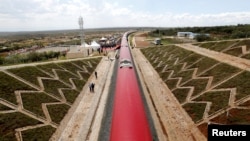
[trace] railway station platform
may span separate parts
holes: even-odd
[[[56,132],[52,138],[53,141],[80,141],[97,140],[100,128],[101,128],[102,117],[104,110],[108,93],[110,83],[110,79],[112,75],[113,70],[115,61],[108,58],[108,56],[104,56],[98,65],[96,69],[97,75],[97,80],[94,73],[90,77],[78,97],[68,114],[61,123]],[[90,92],[88,83],[95,83],[94,92]],[[113,58],[115,57],[116,50],[109,50],[108,55]]]

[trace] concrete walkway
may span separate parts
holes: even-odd
[[[98,78],[96,79],[94,73],[92,74],[87,83],[84,87],[81,93],[75,102],[68,114],[61,123],[51,140],[62,141],[77,141],[96,140],[101,126],[102,112],[103,107],[104,109],[104,102],[108,92],[109,80],[111,73],[112,75],[114,61],[109,60],[108,57],[103,57],[96,69]],[[88,85],[91,81],[95,83],[95,92],[90,92]],[[110,51],[109,53],[110,57],[115,55],[115,51]]]

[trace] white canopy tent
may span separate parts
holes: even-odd
[[[84,45],[79,46],[81,47],[92,47],[90,45],[84,42]]]
[[[90,45],[90,47],[91,47],[95,50],[99,49],[100,48],[100,44],[99,44],[95,41],[93,40]]]
[[[102,41],[106,41],[108,39],[104,37],[103,37],[99,40]]]

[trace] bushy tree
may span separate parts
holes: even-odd
[[[0,56],[0,65],[3,65],[4,63],[4,58]]]
[[[199,42],[201,42],[210,40],[212,39],[208,36],[204,34],[199,34],[201,35],[198,35],[194,38]]]

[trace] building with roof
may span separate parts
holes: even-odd
[[[199,33],[187,32],[177,32],[177,37],[182,37],[191,39],[195,39],[197,37],[195,36],[203,35],[208,36],[209,38],[210,34],[203,34]]]

